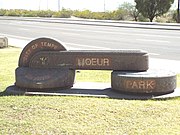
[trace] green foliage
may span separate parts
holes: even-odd
[[[114,11],[104,12],[92,12],[88,10],[80,11],[77,10],[73,12],[73,16],[80,17],[78,18],[93,19],[114,20],[136,20],[137,22],[137,18],[139,14],[140,13],[136,10],[135,6],[130,3],[129,3],[126,2],[121,5],[120,5],[118,9]]]
[[[118,10],[122,10],[121,11],[120,13],[124,20],[128,20],[128,18],[134,18],[134,15],[136,14],[134,14],[136,10],[135,6],[130,3],[126,2],[123,3],[123,4],[119,6]],[[134,20],[138,21],[137,20],[137,18],[136,15]],[[138,14],[137,15],[138,17]]]
[[[75,11],[74,11],[73,15],[77,17],[88,19],[92,19],[94,17],[92,16],[93,14],[90,10],[86,10],[82,11],[77,10]]]
[[[14,84],[15,80],[15,73],[14,73],[16,68],[18,64],[18,60],[21,50],[22,49],[12,48],[9,47],[9,48],[0,49],[0,92],[5,90],[6,88],[7,87],[13,84]]]
[[[177,20],[177,11],[175,12],[174,10],[170,10],[170,11],[164,14],[160,17],[156,17],[155,21],[157,22],[166,23],[175,23]]]
[[[37,12],[37,16],[40,17],[52,17],[52,16],[54,12],[50,10],[41,10]]]
[[[148,18],[145,17],[140,13],[138,17],[138,21],[143,22],[148,22],[149,21]]]
[[[112,99],[79,97],[49,96],[5,96],[0,98],[0,130],[0,134],[5,135],[42,135],[87,135],[180,135],[179,127],[180,129],[180,108],[179,106],[180,102],[180,98],[168,100],[149,100],[145,101],[137,100],[122,100]]]
[[[97,82],[110,83],[111,79],[111,71],[93,70],[81,70],[77,72],[76,75],[76,82]]]
[[[63,8],[61,11],[55,12],[54,13],[52,17],[63,18],[70,18],[73,13],[73,11],[69,10]]]
[[[14,9],[16,10],[12,9],[9,9],[11,10],[6,10],[6,11],[4,15],[7,16],[20,16],[21,13],[20,10]]]
[[[178,23],[178,15],[177,10],[174,10],[172,16],[172,20]]]
[[[16,9],[12,9],[8,10],[0,9],[0,16],[16,16],[31,17],[60,17],[67,18],[71,17],[72,13],[72,12],[73,11],[64,9],[61,11],[57,12],[49,10],[40,10],[36,11],[32,10],[26,10]]]
[[[108,20],[125,20],[126,18],[126,12],[123,11],[125,10],[119,9],[118,10],[111,12],[92,12],[88,10],[80,11],[76,11],[72,14],[76,17],[88,19],[93,19]]]
[[[6,12],[6,10],[4,9],[0,9],[0,16],[4,16]]]
[[[133,20],[137,21],[138,19],[139,13],[135,7],[135,6],[130,3],[129,3],[126,2],[121,5],[120,5],[118,9],[114,11],[104,12],[92,12],[88,10],[80,11],[77,10],[73,12],[73,16],[80,17],[78,18],[92,19],[109,20]]]
[[[174,0],[135,0],[136,4],[136,7],[141,14],[145,17],[149,18],[150,22],[152,22],[155,16],[156,17],[160,16],[162,15],[167,12],[168,12],[168,11],[173,3],[174,3]]]
[[[116,20],[125,20],[125,18],[127,14],[123,9],[119,9],[117,10],[112,13],[113,15],[113,19]]]
[[[177,23],[177,12],[176,10],[173,14],[173,21],[174,19]]]
[[[108,134],[118,135],[125,134],[140,134],[144,135],[148,134],[159,135],[176,135],[180,134],[179,127],[180,129],[180,98],[161,100],[120,100],[114,99],[77,97],[53,96],[0,96],[0,134],[5,135],[16,135],[20,134],[25,135],[38,134],[54,134],[52,135],[67,134],[99,135]],[[0,49],[0,91],[3,91],[7,87],[11,85],[15,82],[15,77],[14,73],[15,69],[18,65],[18,59],[22,50],[18,48],[7,48],[3,49]],[[100,74],[95,71],[81,71],[76,79],[83,81],[87,76],[91,76],[91,79],[98,78],[95,74]],[[106,70],[104,75],[100,76],[98,81],[104,81],[105,75],[110,81],[110,76],[106,74]],[[178,87],[180,87],[180,74],[177,78]]]
[[[180,74],[177,74],[177,87],[179,87],[180,89]]]
[[[22,14],[21,15],[21,16],[26,17],[37,17],[38,15],[37,16],[37,11],[28,10],[30,11],[26,10],[23,10]]]
[[[61,11],[41,10],[30,10],[12,9],[8,10],[2,9],[0,9],[0,16],[13,16],[32,17],[48,17],[65,18],[69,18],[72,16],[78,17],[79,18],[90,19],[109,20],[123,20],[144,21],[148,21],[147,17],[148,18],[150,19],[150,21],[155,17],[156,17],[156,21],[161,22],[175,22],[177,19],[176,15],[177,13],[176,12],[168,14],[168,16],[157,17],[159,16],[163,14],[164,14],[164,12],[168,10],[174,0],[135,0],[136,1],[141,4],[136,4],[136,6],[130,3],[126,2],[120,5],[118,9],[113,11],[101,12],[93,12],[89,10],[85,10],[81,11],[77,10],[73,11],[68,9],[64,9],[64,7]],[[153,17],[149,17],[149,14],[147,15],[146,16],[147,12],[145,12],[145,11],[151,11],[150,12],[150,15],[154,15]],[[137,7],[141,6],[142,2],[143,4],[142,8],[137,10]],[[152,3],[150,9],[149,4],[147,8],[145,6],[145,5],[151,3]],[[155,13],[154,11],[152,12],[151,10],[153,9],[156,8]],[[168,2],[166,1],[170,1],[169,4],[164,4]],[[140,12],[142,9],[144,12]],[[159,1],[154,3],[152,2],[157,1]]]

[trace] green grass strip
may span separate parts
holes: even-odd
[[[43,134],[64,135],[68,134],[99,135],[115,134],[152,135],[150,134],[157,135],[175,135],[180,134],[180,98],[161,100],[122,100],[102,98],[73,97],[57,96],[19,96],[0,96],[0,134],[15,134],[20,135]],[[16,67],[17,67],[19,55],[22,50],[15,48],[10,48],[6,49],[0,49],[0,90],[3,91],[8,86],[14,84],[14,72]],[[84,81],[109,82],[110,72],[108,71],[80,71],[76,77],[76,81]],[[179,80],[180,76],[178,74],[178,87],[179,85]]]

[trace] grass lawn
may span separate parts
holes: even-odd
[[[100,98],[74,97],[56,96],[0,96],[0,134],[22,134],[26,135],[35,134],[83,134],[87,135],[102,134],[150,134],[157,135],[161,134],[166,135],[175,135],[180,134],[180,98],[161,100],[123,100]],[[9,48],[7,49],[0,49],[0,91],[4,91],[6,88],[14,83],[14,71],[18,64],[18,60],[21,50],[17,48]],[[85,81],[110,82],[110,71],[80,71],[76,77],[76,81]],[[178,75],[178,87],[180,87],[180,75]]]

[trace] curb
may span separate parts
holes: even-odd
[[[101,26],[117,27],[128,28],[151,29],[155,29],[166,30],[180,30],[180,25],[176,24],[170,25],[171,24],[157,23],[151,23],[147,22],[147,23],[142,22],[140,23],[132,22],[112,21],[113,22],[109,21],[102,20],[104,21],[98,20],[85,20],[65,19],[61,19],[43,18],[32,18],[16,17],[0,17],[0,20],[10,20],[27,21],[39,22],[54,23],[70,24],[83,25]]]

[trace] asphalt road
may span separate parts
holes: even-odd
[[[137,28],[132,24],[127,24],[130,26],[134,26],[134,28],[126,26],[126,27],[99,26],[91,25],[66,24],[60,23],[53,23],[39,22],[29,21],[7,20],[0,20],[0,36],[6,36],[9,38],[24,40],[28,42],[35,38],[42,37],[49,37],[57,39],[65,43],[66,46],[71,49],[140,49],[145,50],[149,52],[151,58],[159,58],[173,60],[180,60],[180,30],[155,29]],[[12,44],[18,44],[16,41]]]

